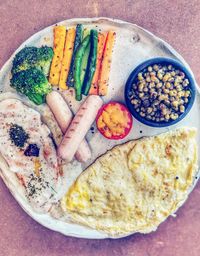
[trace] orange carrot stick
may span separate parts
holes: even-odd
[[[100,72],[98,84],[99,88],[98,94],[104,96],[107,94],[109,82],[109,77],[111,65],[112,57],[112,53],[115,40],[116,36],[116,33],[112,31],[109,31],[108,34],[104,51],[103,56]]]
[[[57,86],[59,83],[60,74],[62,65],[62,61],[63,57],[64,49],[66,34],[66,30],[65,26],[55,26],[54,29],[54,56],[51,65],[49,77],[49,82],[53,85]]]
[[[61,71],[59,84],[59,88],[64,89],[64,90],[68,88],[66,84],[66,82],[68,75],[70,67],[73,52],[75,36],[76,31],[75,28],[70,28],[67,32],[65,43],[64,56],[63,55],[62,66]]]

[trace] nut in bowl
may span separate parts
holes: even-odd
[[[191,74],[183,64],[173,59],[160,57],[160,58],[149,59],[135,68],[128,78],[125,89],[125,98],[128,109],[137,120],[149,126],[156,127],[166,127],[175,124],[184,118],[189,112],[193,105],[196,92],[194,79]]]

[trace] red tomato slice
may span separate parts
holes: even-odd
[[[120,103],[116,102],[110,102],[110,103],[103,105],[100,109],[97,115],[96,122],[97,128],[102,135],[108,139],[117,140],[125,138],[129,133],[132,127],[132,116],[128,109],[127,110],[126,106]]]

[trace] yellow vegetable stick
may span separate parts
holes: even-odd
[[[72,57],[74,46],[75,37],[76,33],[76,29],[74,28],[72,28],[67,31],[67,33],[65,43],[64,56],[63,56],[61,72],[60,76],[59,87],[62,89],[68,89],[68,85],[67,87],[66,82],[68,75],[69,71]]]
[[[63,57],[64,49],[66,34],[66,27],[64,26],[55,26],[54,29],[54,55],[51,66],[49,78],[49,82],[53,85],[57,86],[59,83],[60,74],[61,70],[62,62]]]
[[[99,95],[105,96],[107,94],[109,79],[110,70],[111,66],[112,56],[112,52],[116,36],[116,33],[112,31],[109,31],[108,34],[104,51],[103,56],[100,72],[99,81],[98,80],[99,91]]]

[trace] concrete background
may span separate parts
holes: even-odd
[[[16,48],[25,40],[36,32],[52,24],[65,19],[76,17],[83,17],[106,16],[121,19],[135,23],[149,30],[165,40],[173,46],[186,60],[190,65],[196,77],[198,83],[200,84],[200,0],[159,0],[133,0],[119,1],[109,0],[97,1],[93,0],[85,1],[77,0],[69,1],[59,0],[55,1],[51,0],[0,0],[0,68]],[[0,181],[0,256],[59,256],[63,255],[80,256],[92,256],[96,255],[103,256],[156,256],[160,255],[165,256],[200,256],[200,186],[199,184],[190,196],[186,204],[178,211],[178,215],[176,219],[170,218],[159,227],[158,231],[149,235],[135,235],[119,240],[112,240],[108,239],[103,241],[78,239],[67,237],[46,229],[38,224],[28,216],[22,210],[15,201],[1,180]]]

